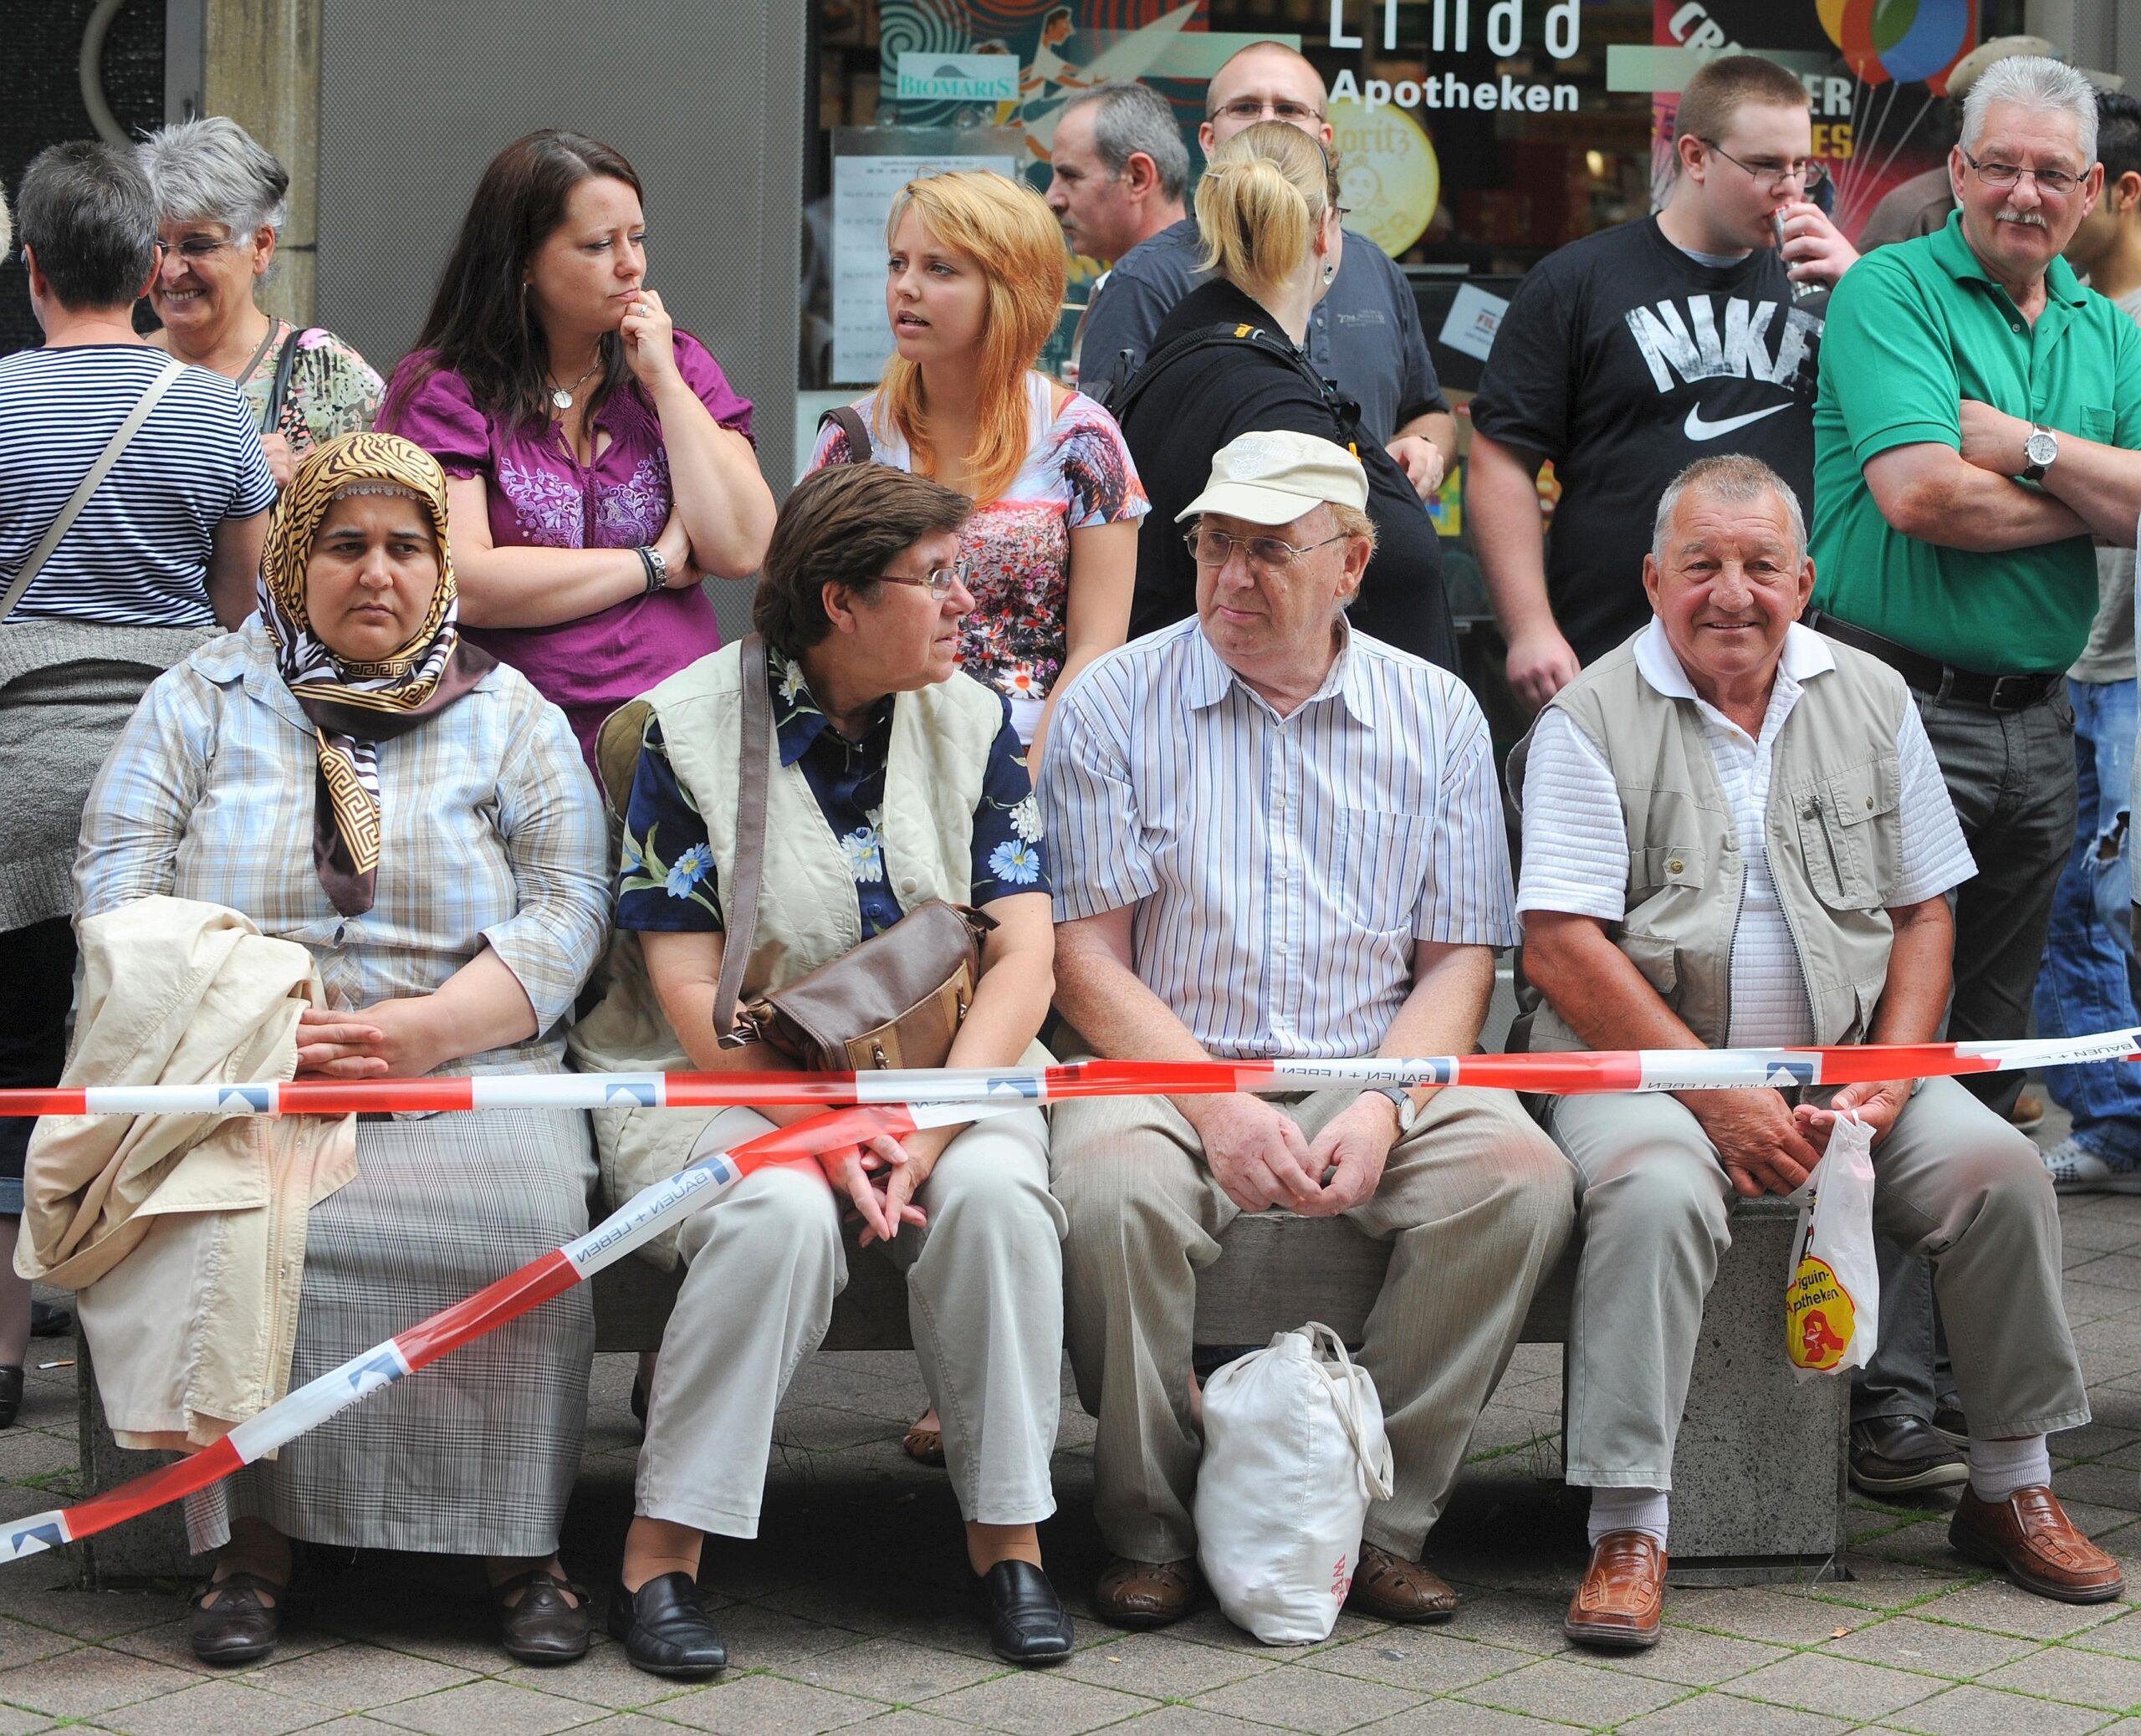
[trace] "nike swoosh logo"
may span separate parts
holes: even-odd
[[[1691,442],[1705,442],[1714,439],[1791,407],[1788,402],[1715,421],[1704,421],[1698,406],[1690,408],[1684,425],[1684,435]]]

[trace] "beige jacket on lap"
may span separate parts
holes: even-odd
[[[283,1396],[288,1386],[301,1285],[307,1211],[355,1176],[355,1117],[163,1116],[49,1116],[39,1120],[28,1153],[16,1269],[23,1276],[74,1290],[105,1407],[120,1445],[141,1448],[199,1448]],[[84,968],[73,1044],[62,1084],[80,1085],[288,1080],[294,1071],[298,1017],[304,1006],[325,1003],[318,973],[304,946],[263,936],[243,914],[217,905],[155,896],[83,921],[78,933]]]

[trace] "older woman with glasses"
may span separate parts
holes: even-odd
[[[147,298],[163,329],[151,341],[184,360],[232,379],[251,406],[277,488],[287,487],[297,462],[311,447],[344,433],[370,428],[379,410],[384,382],[355,350],[324,327],[298,328],[260,309],[257,294],[273,266],[285,218],[289,171],[236,121],[208,115],[150,134],[135,149],[157,199],[161,258]]]
[[[957,668],[961,625],[974,604],[957,564],[970,502],[943,485],[886,465],[821,470],[798,484],[779,515],[753,610],[759,634],[693,664],[605,726],[603,761],[614,800],[629,786],[611,990],[572,1039],[581,1068],[733,1070],[794,1065],[759,1039],[723,1047],[718,992],[740,858],[738,784],[745,682],[764,682],[770,701],[763,880],[743,981],[747,995],[774,993],[892,930],[929,899],[978,906],[994,922],[948,1065],[1002,1066],[1045,1054],[1033,1046],[1052,992],[1053,934],[1041,825],[1004,699]],[[662,1347],[611,1628],[638,1667],[678,1677],[704,1677],[725,1665],[726,1647],[693,1590],[703,1535],[756,1535],[776,1407],[799,1366],[822,1339],[850,1258],[839,1224],[844,1200],[907,1276],[911,1325],[966,1529],[967,1553],[999,1657],[1025,1665],[1067,1657],[1071,1624],[1041,1567],[1036,1524],[1054,1510],[1050,1466],[1060,1410],[1062,1216],[1048,1189],[1045,1126],[1030,1109],[958,1130],[931,1131],[758,1172],[684,1224],[662,1256],[687,1268]],[[697,1147],[728,1146],[809,1111],[605,1111],[595,1117],[606,1184],[620,1200],[678,1171]]]

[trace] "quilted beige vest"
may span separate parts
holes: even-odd
[[[1837,643],[1833,671],[1811,677],[1776,741],[1765,821],[1770,871],[1803,970],[1817,1045],[1863,1042],[1885,982],[1902,853],[1897,733],[1910,695],[1900,677],[1877,660]],[[1623,918],[1612,937],[1669,1007],[1707,1045],[1725,1047],[1730,1021],[1730,951],[1746,873],[1736,825],[1714,767],[1694,702],[1661,695],[1639,671],[1630,640],[1593,665],[1551,702],[1579,728],[1613,772],[1629,849]],[[1530,1046],[1539,1050],[1589,1048],[1534,989],[1525,991]],[[1511,756],[1509,785],[1520,800],[1529,737]]]

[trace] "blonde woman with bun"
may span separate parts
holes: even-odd
[[[1265,430],[1311,434],[1353,449],[1367,472],[1377,547],[1348,617],[1354,628],[1454,671],[1458,660],[1435,530],[1403,471],[1380,442],[1361,435],[1357,407],[1316,375],[1303,349],[1311,315],[1338,273],[1343,246],[1336,153],[1292,125],[1267,121],[1245,129],[1214,151],[1193,200],[1210,279],[1187,294],[1160,324],[1139,373],[1110,395],[1152,507],[1141,530],[1130,633],[1142,636],[1195,613],[1198,569],[1175,516],[1206,488],[1214,453],[1242,435]]]
[[[1059,318],[1067,271],[1061,229],[1040,195],[1025,183],[993,172],[958,171],[912,181],[894,200],[887,226],[887,310],[896,347],[878,389],[852,406],[870,437],[871,453],[856,453],[850,433],[829,420],[809,469],[866,457],[940,481],[976,502],[960,546],[963,581],[975,604],[961,628],[960,666],[1004,697],[1030,763],[1038,766],[1052,697],[1095,658],[1125,641],[1138,547],[1137,524],[1150,508],[1117,424],[1097,403],[1037,372],[1033,365]]]

